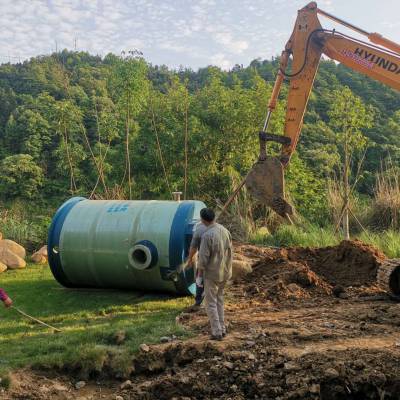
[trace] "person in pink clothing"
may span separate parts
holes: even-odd
[[[0,299],[4,304],[5,307],[11,307],[13,302],[12,301],[11,299],[4,290],[0,288]]]

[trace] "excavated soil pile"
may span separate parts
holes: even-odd
[[[309,266],[309,268],[332,285],[340,285],[345,287],[352,286],[372,285],[376,280],[377,270],[379,266],[386,258],[384,254],[375,248],[360,241],[355,240],[353,241],[343,241],[337,246],[333,246],[322,248],[290,248],[286,250],[282,250],[282,255],[286,256],[288,260],[300,262]]]
[[[172,363],[157,375],[133,382],[133,388],[120,392],[123,398],[146,400],[154,399],[165,400],[224,399],[229,400],[260,399],[278,399],[282,400],[297,399],[347,400],[354,399],[398,399],[400,383],[397,373],[400,360],[399,354],[384,353],[371,351],[361,354],[357,351],[345,351],[332,354],[311,354],[295,359],[281,354],[274,348],[269,335],[261,335],[257,339],[238,348],[226,350],[212,354],[205,352],[192,360],[186,359],[185,364],[179,367]]]
[[[313,296],[330,293],[331,287],[323,280],[318,277],[307,265],[281,258],[278,253],[276,257],[268,256],[259,263],[253,266],[253,272],[245,277],[239,285],[246,297],[263,297],[270,300],[309,298]]]
[[[343,290],[350,287],[367,287],[375,283],[377,270],[380,264],[385,258],[384,254],[373,247],[358,241],[342,241],[339,245],[322,248],[308,248],[264,249],[261,254],[259,250],[255,255],[254,249],[243,246],[240,250],[246,255],[258,256],[259,260],[254,264],[252,273],[244,277],[233,291],[237,294],[247,297],[260,297],[274,301],[288,299],[298,299],[330,294],[338,289]]]

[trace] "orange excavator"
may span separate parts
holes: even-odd
[[[258,160],[248,174],[244,182],[247,188],[254,197],[271,208],[281,216],[289,218],[293,211],[291,206],[285,199],[284,170],[297,146],[303,123],[303,118],[321,57],[323,54],[357,71],[400,91],[400,45],[389,40],[377,33],[370,33],[338,18],[318,8],[316,2],[311,2],[299,11],[292,34],[281,56],[279,70],[268,106],[268,110],[263,129],[259,134],[260,146],[260,154]],[[289,82],[289,90],[287,100],[286,118],[283,136],[268,133],[268,127],[272,113],[276,107],[278,97],[285,77]],[[334,30],[323,29],[318,18],[318,13],[366,37],[369,42],[359,40]],[[266,144],[269,140],[282,144],[280,157],[269,157],[266,152]],[[288,65],[291,58],[291,72],[288,71]]]
[[[395,89],[400,90],[400,45],[376,33],[370,33],[338,18],[318,8],[316,2],[311,2],[299,11],[292,34],[281,56],[279,70],[268,106],[267,114],[263,129],[259,134],[260,146],[260,154],[258,160],[248,174],[243,182],[254,197],[271,208],[280,215],[289,219],[293,211],[291,205],[285,201],[284,170],[296,148],[302,128],[303,118],[322,54]],[[379,267],[377,274],[377,284],[400,300],[400,259],[385,260]],[[289,80],[284,136],[268,133],[268,126],[285,78]],[[356,39],[335,30],[323,29],[318,18],[318,13],[366,37],[369,42]],[[267,156],[266,145],[270,140],[282,144],[280,157]],[[288,73],[288,65],[291,57],[291,71]],[[240,188],[229,199],[227,205]]]

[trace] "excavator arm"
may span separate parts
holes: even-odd
[[[316,3],[312,2],[298,12],[293,32],[283,51],[280,62],[280,66],[268,106],[267,115],[263,129],[259,134],[260,142],[260,154],[259,159],[247,176],[246,185],[249,191],[259,200],[271,207],[280,215],[284,217],[292,214],[292,208],[284,199],[284,169],[290,161],[291,156],[295,150],[301,133],[304,115],[317,71],[320,60],[323,54],[359,72],[400,91],[400,46],[376,33],[369,33],[318,8]],[[270,119],[275,108],[282,85],[285,78],[289,80],[289,90],[287,100],[286,116],[283,136],[271,134],[267,132]],[[381,47],[355,39],[334,30],[327,30],[323,29],[318,18],[319,13],[353,30],[366,36],[370,42],[379,44]],[[275,141],[282,144],[281,154],[279,158],[267,156],[266,145],[267,141]],[[291,57],[291,71],[288,73],[288,65]]]

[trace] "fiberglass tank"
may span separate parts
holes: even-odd
[[[194,227],[200,218],[200,210],[206,205],[199,201],[143,201],[91,200],[75,197],[64,203],[56,212],[49,230],[48,251],[50,268],[55,278],[61,285],[72,288],[86,287],[126,289],[167,292],[178,294],[193,294],[194,284],[193,268],[189,268],[182,272],[176,273],[179,267],[186,259]]]

